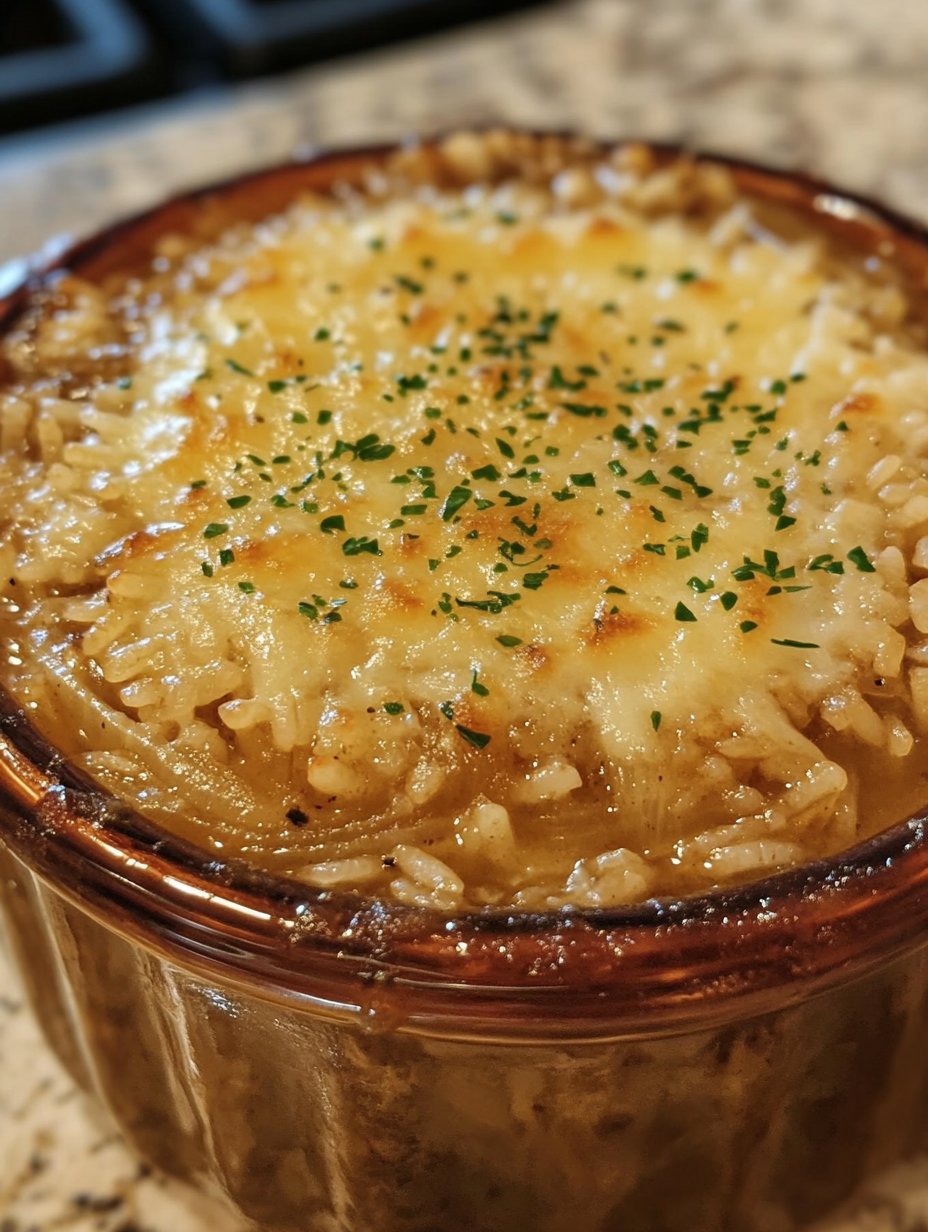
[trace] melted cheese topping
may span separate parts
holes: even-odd
[[[861,275],[826,264],[814,240],[786,242],[757,230],[745,205],[705,221],[643,214],[620,195],[575,207],[546,190],[507,185],[385,199],[313,200],[205,248],[166,253],[150,277],[111,300],[129,344],[116,352],[100,290],[77,282],[58,288],[58,310],[39,319],[32,342],[53,368],[96,346],[97,376],[62,399],[28,371],[9,389],[4,416],[30,444],[4,455],[7,632],[19,695],[70,714],[50,726],[101,778],[200,841],[326,885],[384,886],[405,902],[598,905],[740,877],[844,845],[888,816],[858,815],[860,769],[880,765],[890,809],[922,789],[913,765],[913,700],[898,684],[911,629],[908,567],[928,517],[928,485],[912,433],[926,435],[928,360],[894,335],[904,301],[891,287],[863,297]]]

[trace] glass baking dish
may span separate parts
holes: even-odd
[[[609,911],[576,909],[541,915],[491,912],[453,917],[315,889],[214,858],[159,829],[102,791],[46,743],[7,694],[0,696],[0,905],[8,944],[45,1034],[75,1079],[100,1100],[141,1155],[165,1171],[221,1196],[263,1232],[523,1232],[566,1232],[580,1221],[586,1232],[788,1232],[842,1200],[864,1176],[919,1145],[928,1122],[928,951],[928,845],[922,813],[841,855],[745,887]],[[84,243],[56,263],[94,280],[142,261],[160,235],[180,229],[210,235],[228,221],[277,209],[299,190],[355,180],[384,152],[363,151],[281,168],[176,201]],[[740,189],[866,250],[891,256],[919,286],[928,287],[928,236],[881,209],[803,178],[727,163]],[[16,292],[1,308],[12,321],[24,298]]]

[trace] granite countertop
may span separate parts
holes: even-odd
[[[803,167],[928,219],[928,5],[916,0],[647,0],[563,0],[509,18],[259,85],[139,110],[115,121],[74,124],[65,136],[30,135],[0,142],[0,261],[13,262],[55,236],[80,233],[179,189],[333,142],[364,142],[497,119],[544,127],[573,127],[596,134],[670,138],[783,166]],[[143,1169],[65,1077],[39,1037],[0,952],[0,1232],[239,1232],[223,1214]],[[928,1225],[928,1158],[898,1168],[875,1183],[848,1211],[822,1225],[816,1232],[924,1232]]]

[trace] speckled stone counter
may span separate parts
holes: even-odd
[[[61,137],[30,136],[0,142],[0,258],[9,274],[19,258],[56,236],[80,234],[173,191],[333,142],[367,142],[496,118],[542,127],[573,127],[596,134],[667,138],[815,172],[928,219],[928,7],[923,0],[610,0],[577,0],[544,6],[503,20],[242,90],[139,111],[117,121],[84,123]],[[224,1212],[146,1172],[64,1076],[38,1035],[0,952],[0,1232],[240,1232]],[[817,1232],[924,1232],[928,1227],[928,1160],[916,1160],[889,1173]]]

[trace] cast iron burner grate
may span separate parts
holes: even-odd
[[[210,82],[261,75],[358,51],[528,6],[534,0],[0,0],[0,131],[14,131],[187,90]]]
[[[159,81],[151,40],[140,22],[119,0],[2,0],[0,7],[0,132],[24,128],[107,107],[114,107],[157,92]]]

